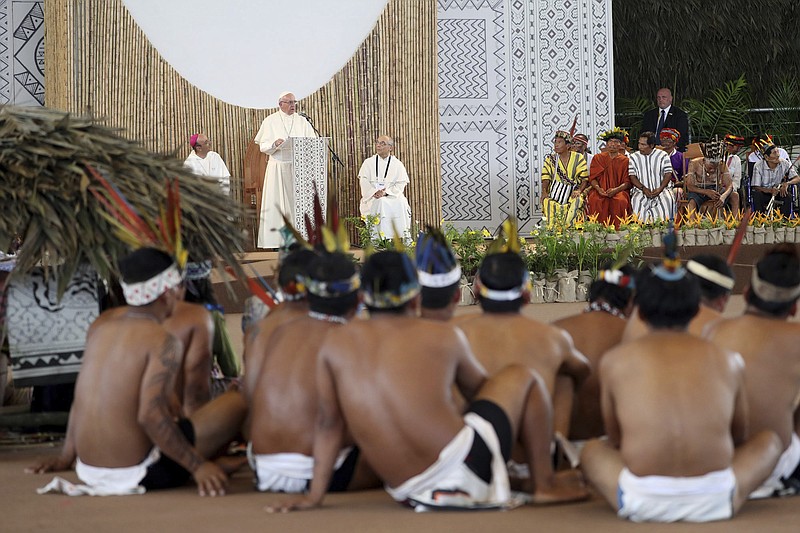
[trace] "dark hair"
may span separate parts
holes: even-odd
[[[454,295],[459,286],[459,282],[455,282],[454,284],[444,287],[433,287],[421,286],[421,304],[423,308],[430,309],[442,309],[448,306],[453,300]]]
[[[784,243],[774,247],[765,254],[755,266],[758,277],[764,281],[779,287],[793,288],[800,284],[800,262],[795,244]],[[790,313],[797,300],[785,302],[776,302],[766,301],[756,295],[751,286],[745,294],[746,302],[763,312],[776,317],[784,317]]]
[[[361,273],[362,291],[374,295],[386,293],[400,294],[404,286],[417,280],[416,269],[412,261],[405,253],[388,250],[375,253],[368,258],[363,267]],[[370,313],[395,313],[400,314],[404,312],[408,302],[395,307],[383,307],[377,308],[367,304]]]
[[[729,277],[733,279],[734,275],[732,270],[725,260],[718,256],[710,254],[700,254],[691,258],[691,260],[725,276]],[[702,298],[706,300],[714,300],[731,293],[731,289],[725,288],[700,276],[696,276],[698,279]]]
[[[664,279],[656,273],[659,267],[648,267],[641,270],[636,279],[636,292],[635,301],[639,309],[640,317],[653,328],[686,328],[699,311],[700,297],[700,288],[696,277],[688,271],[679,279],[673,281]]]
[[[777,146],[774,144],[772,144],[767,147],[766,147],[764,151],[764,155],[765,157],[769,157],[771,154],[771,152],[777,149]]]
[[[620,311],[624,310],[630,303],[634,295],[634,290],[632,286],[624,287],[599,279],[595,279],[591,284],[589,290],[588,298],[590,302],[594,302],[598,300],[602,300]],[[622,273],[635,278],[636,271],[631,265],[627,264],[619,268]],[[608,262],[602,269],[607,270],[612,266]]]
[[[646,140],[647,144],[652,147],[656,145],[657,138],[655,133],[651,131],[646,131],[639,134],[639,139],[644,138],[648,139]]]
[[[479,268],[478,274],[482,285],[489,289],[496,290],[508,290],[520,287],[527,273],[527,268],[525,262],[519,254],[511,252],[505,252],[496,254],[487,255],[483,260]],[[518,312],[524,303],[522,297],[509,301],[498,301],[478,296],[481,307],[485,312]]]
[[[173,257],[162,251],[154,248],[147,247],[138,249],[119,260],[119,268],[122,280],[127,283],[136,283],[148,280],[166,270],[174,264]]]
[[[306,248],[301,248],[291,251],[281,262],[278,274],[278,283],[280,287],[287,288],[291,283],[296,281],[298,276],[305,276],[308,272],[309,265],[317,258],[317,254],[313,251]]]
[[[332,282],[351,278],[356,271],[355,264],[346,255],[339,253],[323,253],[313,259],[307,266],[307,275],[311,280],[323,282]],[[306,292],[310,310],[330,315],[342,316],[355,308],[358,303],[358,290],[338,296],[325,297]]]

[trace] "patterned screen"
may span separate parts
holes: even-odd
[[[569,129],[574,117],[578,117],[577,130],[595,139],[598,132],[608,128],[613,121],[613,86],[610,0],[438,0],[438,58],[443,217],[458,227],[485,228],[492,232],[508,213],[517,216],[524,230],[529,229],[540,219],[540,172],[543,159],[551,149],[553,132],[558,129]]]
[[[0,104],[30,105],[39,106],[44,104],[44,1],[0,0]]]

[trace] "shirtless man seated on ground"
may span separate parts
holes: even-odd
[[[396,501],[416,505],[468,507],[475,504],[501,506],[511,498],[505,464],[513,443],[520,434],[527,452],[534,483],[533,502],[558,502],[586,498],[586,491],[573,472],[556,477],[550,461],[551,421],[550,405],[544,387],[532,371],[519,365],[504,369],[488,380],[460,330],[444,322],[418,319],[419,287],[414,263],[403,253],[390,251],[373,254],[367,261],[362,272],[362,297],[370,312],[370,320],[351,322],[330,332],[320,352],[317,373],[319,408],[314,444],[314,475],[309,494],[300,500],[280,503],[271,510],[299,509],[320,506],[330,484],[336,460],[348,429],[362,453]],[[454,381],[471,403],[465,415],[456,408],[451,390]]]
[[[721,318],[728,302],[735,283],[732,270],[725,260],[712,254],[700,254],[687,261],[686,267],[698,280],[701,293],[701,297],[699,310],[686,329],[689,333],[700,336],[707,325]],[[623,337],[625,342],[638,338],[647,334],[648,328],[635,311],[628,321]]]
[[[283,324],[268,336],[256,335],[249,347],[251,354],[261,357],[260,372],[254,381],[256,387],[250,394],[249,436],[248,458],[256,476],[256,488],[260,491],[299,493],[307,491],[312,477],[314,463],[312,455],[318,402],[315,380],[318,351],[326,334],[333,329],[339,328],[354,316],[358,303],[359,278],[352,260],[342,253],[323,253],[310,262],[304,280],[310,309],[306,316]],[[339,452],[330,491],[356,490],[380,486],[378,480],[359,459],[358,449],[351,446]]]
[[[297,248],[289,253],[281,262],[277,277],[282,299],[281,303],[265,316],[246,328],[244,342],[244,392],[249,402],[255,389],[256,382],[261,374],[260,367],[268,350],[250,348],[254,342],[258,342],[262,347],[269,345],[269,338],[275,330],[284,324],[299,318],[306,317],[309,310],[305,286],[297,279],[306,276],[308,265],[318,256],[315,252],[307,248]]]
[[[224,495],[228,477],[219,466],[208,460],[237,433],[244,418],[246,406],[243,397],[237,392],[229,392],[200,408],[188,419],[178,419],[179,409],[175,388],[183,352],[181,342],[163,328],[162,323],[173,311],[181,278],[178,268],[167,254],[151,248],[141,248],[120,261],[123,291],[128,305],[107,310],[93,323],[89,330],[64,444],[60,455],[41,460],[26,470],[32,474],[69,469],[77,457],[76,472],[83,483],[103,494],[128,494],[140,491],[142,487],[149,490],[182,486],[191,476],[196,481],[200,495]]]
[[[554,401],[555,411],[571,416],[566,425],[570,430],[565,436],[572,440],[580,441],[605,435],[600,407],[600,387],[597,371],[605,353],[620,343],[633,306],[635,270],[629,265],[625,265],[616,270],[603,269],[589,288],[589,304],[584,312],[555,321],[553,325],[566,331],[572,338],[576,349],[587,358],[593,371],[587,379],[573,391],[573,380],[567,376],[557,376],[556,395]],[[554,424],[557,429],[566,423],[558,420]]]
[[[184,348],[182,367],[177,379],[177,393],[181,403],[183,416],[188,417],[211,400],[211,380],[213,360],[212,348],[214,333],[214,320],[210,312],[203,305],[184,301],[185,287],[181,286],[172,313],[162,324],[165,329],[179,340]]]
[[[563,330],[522,315],[520,310],[530,297],[530,287],[529,274],[524,261],[518,253],[508,251],[487,255],[480,265],[475,284],[477,296],[483,312],[458,318],[456,324],[465,334],[476,357],[491,376],[510,364],[520,364],[531,369],[541,377],[551,401],[554,395],[557,375],[568,376],[577,386],[590,375],[591,369],[586,358],[575,349],[571,337]],[[560,419],[566,422],[566,427],[553,428],[563,434],[568,432],[569,412],[560,415]],[[559,418],[559,414],[555,412],[554,417]]]
[[[621,345],[604,355],[600,369],[602,407],[608,441],[592,440],[585,446],[581,458],[583,472],[620,517],[639,522],[707,521],[730,519],[772,470],[781,452],[780,440],[774,432],[764,431],[747,440],[747,410],[741,357],[685,331],[688,322],[698,311],[700,297],[698,282],[674,260],[669,268],[663,265],[645,269],[636,278],[636,299],[641,317],[652,330],[649,335]]]
[[[766,254],[753,269],[752,280],[745,294],[747,306],[744,314],[740,317],[723,320],[710,326],[706,333],[709,340],[724,348],[738,350],[745,362],[745,387],[749,405],[749,423],[752,431],[767,429],[776,432],[782,441],[783,454],[771,475],[750,498],[800,494],[800,439],[797,434],[796,421],[800,420],[800,349],[800,325],[787,319],[796,313],[800,287],[800,264],[795,244],[778,245]]]

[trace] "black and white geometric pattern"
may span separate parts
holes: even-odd
[[[44,105],[44,2],[27,0],[0,0],[0,104],[26,105],[39,106]]]
[[[327,200],[327,173],[328,143],[330,139],[326,137],[318,138],[293,137],[294,192],[295,200],[294,227],[308,240],[308,235],[305,228],[304,215],[308,214],[309,218],[313,220],[314,195],[315,187],[319,194],[324,214],[326,212]]]
[[[92,267],[84,266],[78,269],[60,301],[57,300],[57,281],[53,275],[45,276],[41,270],[13,279],[8,286],[7,309],[8,336],[14,381],[17,386],[41,385],[73,382],[80,368],[85,342],[86,332],[99,313],[98,287],[97,276]]]
[[[609,128],[613,121],[613,84],[611,34],[611,0],[438,0],[438,54],[440,130],[444,218],[458,227],[495,229],[508,214],[516,215],[523,229],[530,229],[540,218],[540,173],[544,158],[551,150],[554,130],[570,128],[574,116],[578,117],[577,130],[588,135],[595,150],[597,133]]]

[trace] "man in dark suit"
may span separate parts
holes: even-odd
[[[673,97],[670,88],[660,88],[657,93],[656,99],[658,107],[645,112],[643,115],[641,131],[651,131],[655,132],[657,138],[664,127],[674,128],[680,132],[680,136],[677,147],[679,151],[684,152],[689,142],[689,123],[687,113],[677,107],[672,105]]]

